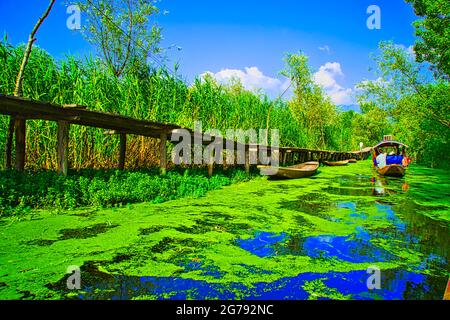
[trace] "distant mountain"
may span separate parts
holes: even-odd
[[[341,109],[341,110],[346,111],[352,110],[359,113],[361,112],[360,106],[355,104],[353,105],[341,105],[337,107]]]

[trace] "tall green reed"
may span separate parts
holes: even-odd
[[[204,130],[215,128],[220,130],[235,129],[266,128],[268,111],[272,110],[270,117],[270,129],[280,129],[281,144],[285,146],[305,146],[308,140],[307,133],[294,118],[285,101],[279,101],[275,107],[271,108],[272,101],[264,95],[246,90],[239,84],[224,86],[211,79],[197,79],[189,86],[163,69],[149,69],[117,78],[108,71],[101,62],[92,57],[81,60],[70,56],[60,61],[54,59],[42,49],[35,47],[26,70],[23,86],[23,96],[33,99],[58,104],[76,104],[88,106],[92,110],[96,110],[124,115],[142,119],[176,124],[192,128],[195,121],[202,121]],[[69,159],[73,168],[100,167],[114,167],[117,162],[119,143],[118,137],[105,135],[103,130],[73,125],[70,131],[70,150]],[[56,123],[48,121],[28,120],[27,125],[27,169],[51,168],[56,168]],[[23,53],[23,46],[13,47],[5,43],[0,43],[0,93],[12,95],[14,88],[14,83]],[[158,152],[157,143],[154,139],[131,136],[128,141],[127,167],[150,166],[158,163]],[[6,131],[8,120],[6,116],[0,116],[0,150],[4,150]],[[336,145],[332,131],[327,142],[331,146]],[[0,151],[0,164],[4,165],[4,154]]]

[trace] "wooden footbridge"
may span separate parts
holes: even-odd
[[[61,106],[27,99],[4,95],[0,95],[0,114],[10,116],[15,125],[15,169],[22,172],[25,168],[26,152],[26,120],[44,120],[57,122],[57,146],[58,172],[67,175],[69,164],[68,160],[69,132],[71,124],[104,129],[109,133],[120,135],[120,146],[118,164],[118,168],[123,170],[125,166],[127,135],[133,135],[156,138],[160,140],[160,167],[164,172],[167,167],[167,141],[174,130],[181,129],[189,130],[193,139],[195,135],[201,134],[180,126],[136,119],[120,115],[89,110],[87,106],[73,105],[65,105]],[[284,165],[290,163],[312,161],[334,161],[354,158],[363,159],[367,158],[373,148],[367,148],[361,151],[349,152],[343,152],[295,148],[279,147],[280,163]],[[270,154],[273,150],[269,147],[258,145],[241,144],[234,141],[235,151],[240,147],[245,149],[246,158],[245,163],[246,170],[250,169],[249,152],[258,152],[259,148],[266,148]],[[7,145],[5,152],[5,162],[11,164],[12,147]],[[223,139],[224,148],[231,144]],[[208,169],[212,175],[212,163]],[[206,145],[211,142],[202,142]]]

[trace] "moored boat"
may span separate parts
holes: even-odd
[[[403,177],[406,173],[406,169],[402,165],[398,165],[394,164],[393,165],[389,165],[381,168],[377,168],[377,172],[382,175],[384,176],[395,177]]]
[[[345,160],[341,161],[324,161],[324,164],[328,166],[344,166],[348,165],[349,161],[350,160]]]
[[[393,140],[391,136],[385,136],[382,142],[377,145],[373,147],[375,153],[373,159],[377,172],[381,175],[391,177],[401,177],[405,176],[406,172],[406,168],[409,164],[410,160],[406,155],[406,150],[407,146],[401,142]]]
[[[288,167],[280,167],[262,166],[258,166],[262,175],[266,175],[273,179],[295,179],[307,177],[311,176],[317,173],[319,166],[319,162],[308,162]]]
[[[349,163],[357,163],[357,159],[349,159],[349,161],[348,159]]]

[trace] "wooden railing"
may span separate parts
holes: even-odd
[[[57,122],[58,127],[57,134],[57,154],[58,172],[66,176],[68,169],[68,161],[69,131],[72,124],[105,129],[107,134],[120,134],[120,144],[118,168],[123,170],[125,166],[127,134],[156,138],[160,140],[160,166],[163,172],[167,167],[167,149],[166,142],[174,130],[179,129],[189,130],[193,136],[201,134],[189,129],[175,125],[137,119],[120,115],[89,110],[87,106],[73,105],[66,105],[62,106],[10,96],[0,95],[0,114],[7,115],[16,121],[15,132],[15,146],[16,151],[15,168],[19,171],[23,171],[25,167],[26,120],[45,120]],[[343,152],[281,147],[275,148],[279,153],[281,165],[310,161],[337,161],[355,158],[364,160],[370,154],[372,147],[361,151],[349,152]],[[243,145],[233,140],[232,144],[237,151],[239,146],[245,148],[246,154],[245,169],[250,170],[249,151],[251,150],[257,153],[260,148],[266,148],[269,154],[274,151],[273,148],[260,145]],[[223,139],[224,148],[230,143]],[[208,169],[211,175],[213,165],[211,164]],[[202,142],[206,145],[211,142]],[[11,153],[11,149],[5,152]]]

